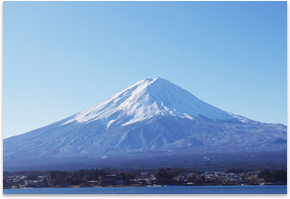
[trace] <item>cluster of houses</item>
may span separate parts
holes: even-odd
[[[220,184],[225,185],[257,185],[261,184],[264,180],[259,178],[258,175],[261,172],[259,171],[252,171],[237,173],[226,172],[220,171],[208,171],[199,175],[199,179],[203,178],[205,183],[212,182],[212,184],[216,184],[216,185]],[[188,174],[192,176],[196,174]]]
[[[46,187],[48,184],[47,177],[49,176],[38,176],[34,179],[29,179],[28,176],[20,175],[11,176],[7,176],[3,177],[3,188],[10,188],[14,189],[32,187],[30,188],[39,187]]]
[[[258,175],[260,171],[253,171],[237,173],[232,173],[220,171],[208,171],[201,173],[184,173],[173,176],[170,183],[167,183],[167,185],[179,185],[183,186],[206,185],[258,185],[263,183],[263,179],[259,179]],[[96,186],[159,186],[164,185],[164,183],[160,183],[160,179],[157,179],[156,175],[150,174],[146,172],[140,172],[140,174],[129,179],[125,179],[121,175],[113,174],[109,174],[101,176],[96,180],[87,181],[85,186],[93,187]],[[51,180],[50,176],[37,176],[32,179],[28,176],[20,175],[19,176],[15,175],[16,176],[4,176],[3,181],[3,188],[25,188],[30,187],[34,188],[39,187],[57,187],[62,185],[56,183]]]

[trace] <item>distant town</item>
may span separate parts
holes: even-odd
[[[96,168],[96,169],[72,171],[62,171],[58,170],[44,171],[5,172],[3,176],[3,189],[10,189],[37,188],[45,187],[47,188],[70,187],[119,187],[130,186],[134,187],[145,186],[168,186],[172,185],[179,186],[190,186],[223,185],[287,185],[287,172],[282,170],[271,171],[267,170],[263,171],[257,170],[258,171],[239,169],[231,169],[223,171],[214,171],[196,172],[189,169],[167,168],[159,169],[137,170],[118,170],[109,168],[100,170]]]

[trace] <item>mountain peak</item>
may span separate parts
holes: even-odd
[[[207,118],[214,121],[224,120],[243,120],[243,122],[247,120],[243,117],[240,119],[233,114],[228,113],[217,108],[202,101],[187,91],[165,79],[158,77],[141,80],[121,92],[116,94],[110,98],[103,102],[89,108],[69,118],[70,119],[62,124],[67,124],[71,122],[83,122],[88,123],[100,119],[104,121],[108,127],[115,122],[122,118],[122,125],[125,125],[145,120],[157,115],[166,115],[175,116],[188,119],[193,120],[197,117]]]
[[[146,87],[146,86],[158,83],[162,83],[162,82],[164,83],[169,82],[168,80],[160,78],[161,77],[156,77],[154,78],[147,78],[139,81],[126,89],[124,90],[127,90],[136,86]]]
[[[112,164],[112,160],[118,159],[124,161],[123,157],[127,154],[131,157],[135,156],[137,152],[145,156],[153,154],[165,155],[170,151],[176,150],[176,155],[185,155],[187,161],[189,153],[202,152],[219,152],[236,151],[240,152],[251,151],[287,151],[287,127],[283,125],[267,124],[252,121],[246,118],[226,112],[204,102],[185,90],[162,78],[148,78],[140,81],[121,92],[102,102],[70,117],[46,126],[21,135],[8,138],[3,141],[3,168],[10,169],[25,165],[31,169],[38,165],[51,166],[70,160],[73,165],[87,161],[93,164],[102,164],[102,157],[107,156],[111,159],[107,164]],[[177,157],[173,154],[172,158]]]

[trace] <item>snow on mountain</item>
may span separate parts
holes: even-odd
[[[187,118],[194,120],[196,117],[203,116],[215,121],[224,120],[238,120],[244,122],[248,121],[246,118],[223,111],[200,100],[190,93],[166,80],[158,77],[156,78],[145,79],[140,81],[121,92],[113,96],[107,100],[83,111],[77,114],[71,119],[65,122],[64,125],[74,121],[81,123],[88,123],[100,119],[105,120],[108,127],[120,118],[125,116],[130,117],[129,121],[121,125],[126,125],[148,119],[157,115],[165,115],[176,116],[182,118]]]
[[[109,154],[117,154],[158,151],[170,151],[190,147],[192,152],[204,152],[233,151],[243,152],[264,151],[282,151],[287,149],[287,126],[280,124],[270,124],[254,121],[241,116],[226,112],[202,101],[190,93],[162,78],[151,78],[142,80],[124,90],[101,103],[60,121],[18,136],[11,137],[3,140],[3,155],[4,165],[12,165],[18,162],[30,164],[29,161],[51,158],[64,158],[68,157],[75,158],[86,157],[91,158],[107,156]]]

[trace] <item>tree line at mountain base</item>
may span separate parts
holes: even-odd
[[[172,185],[192,186],[213,185],[240,185],[245,184],[249,185],[270,184],[287,184],[287,171],[282,170],[270,171],[271,170],[256,171],[245,169],[230,169],[223,171],[212,171],[200,172],[188,169],[169,168],[140,170],[120,170],[107,168],[99,170],[98,168],[95,169],[83,169],[76,171],[69,171],[53,170],[44,172],[32,171],[27,172],[28,176],[23,172],[18,172],[12,173],[4,172],[3,182],[4,188],[36,187],[82,187],[105,186],[139,186]]]

